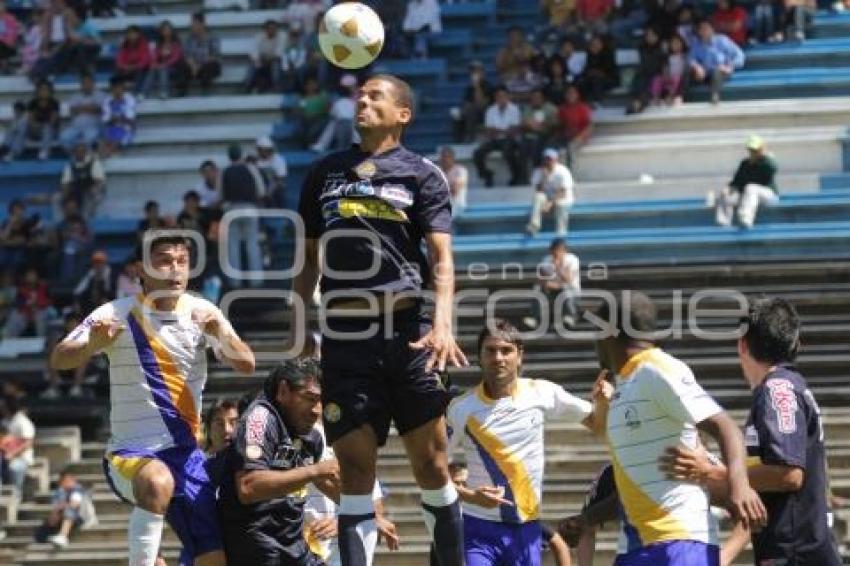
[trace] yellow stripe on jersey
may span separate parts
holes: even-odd
[[[498,437],[481,425],[475,417],[469,416],[466,422],[467,429],[474,439],[490,456],[507,479],[514,497],[517,513],[522,522],[538,519],[540,507],[531,477],[528,472],[523,461],[516,456]]]
[[[339,201],[338,210],[340,216],[344,218],[359,217],[370,218],[400,222],[408,222],[408,216],[402,211],[396,209],[387,203],[379,199],[364,198],[352,199],[343,198]]]
[[[632,356],[620,370],[618,373],[623,379],[630,377],[641,363],[649,360],[660,365],[665,366],[661,356],[657,356],[662,352],[659,348],[648,348]]]
[[[630,524],[636,528],[641,539],[642,546],[662,541],[675,540],[690,540],[692,536],[684,525],[659,505],[634,482],[620,464],[616,456],[612,453],[612,462],[618,494],[625,512]]]
[[[109,454],[107,458],[114,469],[124,478],[129,481],[133,480],[135,476],[142,467],[152,460],[151,458],[143,457],[135,457],[121,456],[117,454]]]

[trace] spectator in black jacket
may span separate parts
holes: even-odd
[[[607,44],[602,36],[596,34],[588,41],[587,52],[587,60],[585,68],[579,80],[580,87],[583,92],[584,99],[593,105],[598,107],[606,93],[620,84],[620,73],[616,61],[615,51],[612,46]]]
[[[454,130],[454,138],[457,143],[470,142],[475,140],[484,119],[484,115],[492,99],[492,87],[486,79],[484,65],[479,61],[472,61],[469,66],[469,83],[464,92],[462,108],[453,108]]]
[[[649,103],[653,83],[663,72],[666,57],[658,34],[653,28],[647,28],[639,48],[639,63],[632,81],[630,92],[631,100],[626,110],[627,114],[641,113]]]

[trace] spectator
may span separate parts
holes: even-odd
[[[576,10],[580,26],[584,29],[585,33],[598,34],[605,34],[608,30],[608,19],[614,10],[615,4],[613,0],[576,0]]]
[[[296,110],[298,125],[298,133],[301,140],[302,147],[308,148],[313,141],[317,139],[326,126],[328,120],[330,104],[330,97],[327,91],[321,88],[317,78],[310,76],[305,79],[301,97]]]
[[[715,12],[711,15],[710,20],[715,30],[719,33],[726,35],[740,47],[744,47],[747,43],[747,38],[748,16],[746,10],[738,5],[735,0],[718,0],[717,8]]]
[[[636,31],[646,28],[650,12],[658,8],[658,0],[624,0],[617,3],[617,9],[610,21],[609,32],[617,45],[631,44]]]
[[[72,384],[68,392],[68,396],[74,398],[80,398],[84,397],[83,385],[88,364],[83,364],[72,370],[66,370],[60,371],[48,366],[48,386],[40,395],[40,399],[55,400],[62,398],[60,387],[62,381],[70,380]],[[72,309],[64,316],[61,334],[51,330],[45,350],[48,354],[52,352],[53,348],[82,322],[83,318],[79,312]]]
[[[5,0],[0,0],[0,73],[5,74],[9,74],[11,70],[10,63],[18,53],[17,46],[18,40],[21,33],[21,25],[12,13],[8,12]]]
[[[777,21],[774,5],[774,0],[759,0],[753,9],[753,17],[751,41],[762,43],[775,40],[775,36],[777,28]]]
[[[69,124],[62,132],[60,136],[60,142],[69,154],[79,141],[87,146],[91,147],[96,143],[100,132],[101,110],[107,95],[96,89],[94,77],[91,73],[86,72],[80,75],[80,92],[71,97],[68,103],[71,119]]]
[[[546,256],[538,267],[538,282],[534,289],[541,291],[548,305],[548,311],[555,325],[560,317],[565,327],[571,328],[576,325],[578,312],[577,301],[581,294],[580,271],[580,262],[578,257],[570,251],[564,239],[556,238],[550,245],[550,254]],[[540,301],[534,300],[534,306],[537,318],[527,317],[523,319],[523,324],[530,329],[543,322]],[[562,318],[558,306],[562,306],[567,312]],[[557,304],[563,300],[563,305]]]
[[[125,92],[124,81],[119,77],[113,77],[110,82],[110,96],[104,101],[102,109],[102,120],[104,124],[100,149],[102,158],[107,158],[131,143],[135,132],[136,116],[136,98],[131,94]]]
[[[306,44],[302,31],[301,24],[297,22],[290,23],[287,45],[282,54],[281,61],[281,76],[282,88],[284,92],[296,92],[302,85],[306,77],[308,70],[308,62],[309,50]]]
[[[82,19],[74,9],[66,8],[64,18],[64,23],[66,27],[64,42],[57,47],[55,52],[51,58],[48,67],[48,73],[58,75],[71,72],[79,73],[93,71],[93,65],[101,49],[101,40],[99,31],[90,21]]]
[[[357,79],[354,75],[346,74],[340,79],[340,95],[331,106],[330,119],[316,142],[309,148],[313,151],[323,152],[329,149],[338,150],[350,148],[354,140],[354,121],[356,110]]]
[[[688,5],[683,6],[681,0],[661,0],[652,7],[647,26],[657,30],[660,36],[666,40],[674,34],[676,29],[680,24],[680,19],[683,14],[692,10]]]
[[[553,37],[557,40],[562,40],[566,35],[574,32],[575,8],[575,0],[540,0],[540,7],[547,19],[547,23],[537,35],[537,43],[540,44],[547,42]]]
[[[405,34],[412,49],[414,57],[424,59],[428,57],[428,41],[430,36],[441,33],[442,29],[440,13],[440,7],[437,0],[408,0],[404,19],[402,23],[402,29]]]
[[[406,1],[371,0],[367,0],[367,4],[371,6],[384,24],[385,30],[385,43],[382,52],[383,56],[391,58],[398,58],[405,59],[410,57],[409,49],[402,30],[402,26],[406,13]]]
[[[171,23],[167,20],[162,22],[159,26],[148,73],[141,91],[145,97],[150,96],[151,89],[157,84],[159,89],[159,98],[164,99],[168,98],[172,85],[186,83],[187,69],[180,40]]]
[[[83,505],[87,496],[85,491],[73,474],[66,469],[60,473],[57,487],[51,498],[52,509],[41,525],[35,532],[35,541],[42,543],[49,542],[59,549],[67,547],[72,533],[83,524]]]
[[[764,141],[758,136],[751,136],[747,142],[748,157],[741,161],[731,182],[717,194],[710,192],[707,200],[709,205],[715,207],[716,223],[721,226],[731,226],[734,212],[737,207],[737,216],[741,227],[748,229],[753,226],[759,205],[775,205],[779,200],[775,177],[778,168],[774,158],[766,152]]]
[[[633,78],[630,91],[631,100],[626,110],[626,114],[633,114],[642,112],[648,104],[651,97],[654,104],[659,103],[659,96],[653,92],[653,87],[662,76],[666,58],[659,36],[656,31],[651,28],[647,28],[639,48],[639,63]]]
[[[462,108],[452,108],[452,115],[454,123],[454,140],[460,143],[474,141],[483,122],[486,110],[491,102],[492,88],[485,76],[484,64],[479,61],[472,61],[469,66],[469,82],[464,91]]]
[[[672,29],[666,37],[667,41],[677,34],[684,38],[687,45],[691,45],[696,39],[695,27],[696,19],[696,13],[694,8],[689,5],[684,5],[678,10],[677,23],[676,27]]]
[[[531,215],[525,231],[533,237],[540,231],[542,224],[542,215],[547,213],[552,212],[555,219],[556,231],[557,235],[565,235],[568,228],[569,211],[574,202],[573,179],[569,169],[564,165],[558,162],[559,158],[558,151],[552,147],[544,151],[541,166],[535,170],[532,182],[535,192]]]
[[[27,253],[34,243],[41,227],[41,221],[38,215],[27,216],[24,202],[15,198],[8,206],[8,217],[0,225],[0,250],[2,250],[0,265],[13,268],[21,267],[27,260]]]
[[[67,26],[65,20],[67,9],[65,0],[49,0],[45,3],[47,7],[42,34],[43,40],[37,55],[37,59],[32,68],[30,77],[34,82],[46,77],[51,71],[51,65],[53,57],[60,47],[65,43]]]
[[[735,69],[741,68],[744,64],[745,59],[743,51],[730,39],[724,35],[715,33],[711,21],[703,20],[697,24],[697,37],[691,46],[690,55],[693,79],[700,84],[709,84],[712,104],[717,104],[720,100],[720,91],[724,83],[733,73]]]
[[[275,151],[274,144],[269,136],[261,136],[256,140],[257,160],[256,165],[262,175],[265,185],[264,193],[267,197],[267,202],[279,207],[285,207],[285,186],[287,174],[287,166],[286,162],[279,152]]]
[[[27,411],[27,404],[22,391],[15,394],[6,396],[5,401],[7,412],[10,416],[6,424],[8,436],[13,441],[14,447],[6,449],[5,454],[7,475],[18,497],[23,498],[26,474],[29,468],[34,462],[34,454],[33,445],[36,432],[35,426],[28,416]]]
[[[592,109],[582,101],[577,87],[571,85],[567,90],[563,104],[559,107],[558,114],[562,137],[562,141],[568,148],[568,158],[571,165],[577,150],[587,142],[592,132]]]
[[[184,47],[184,54],[187,70],[175,83],[178,96],[186,96],[191,82],[197,80],[201,86],[201,90],[204,95],[208,94],[214,80],[220,76],[222,68],[221,63],[221,44],[218,38],[210,34],[207,28],[204,13],[198,11],[192,15],[190,34]]]
[[[690,75],[690,70],[687,49],[687,44],[682,37],[676,34],[668,41],[668,52],[665,59],[661,76],[655,78],[652,87],[652,95],[654,99],[659,99],[664,96],[668,105],[681,105],[687,91]]]
[[[607,92],[618,86],[620,82],[620,73],[616,61],[616,56],[612,47],[605,42],[602,36],[596,34],[588,41],[586,66],[579,80],[580,86],[585,97],[592,105],[598,106]]]
[[[812,17],[812,15],[817,8],[817,3],[813,0],[784,0],[781,27],[785,40],[801,42],[806,39],[806,28]],[[783,34],[781,31],[776,39],[782,40]]]
[[[93,243],[93,236],[84,219],[78,214],[68,214],[56,228],[58,251],[61,255],[59,277],[61,282],[69,284],[78,281],[83,274]],[[68,210],[72,205],[76,207],[76,201],[70,198],[66,202],[65,210]]]
[[[201,177],[194,190],[198,193],[201,206],[205,208],[212,208],[216,207],[220,199],[220,172],[215,162],[211,160],[205,160],[201,165],[199,169]]]
[[[17,290],[17,306],[10,314],[4,329],[4,338],[13,338],[21,336],[28,330],[32,330],[35,336],[40,337],[46,336],[48,323],[55,317],[56,312],[48,293],[47,283],[40,278],[38,271],[31,266],[25,271],[23,279]]]
[[[176,219],[176,225],[179,229],[195,231],[202,239],[206,232],[206,228],[207,220],[200,204],[200,196],[196,191],[190,190],[183,195],[183,207]]]
[[[83,216],[90,221],[96,214],[99,205],[104,198],[106,177],[101,161],[90,149],[87,144],[80,140],[74,145],[71,156],[62,173],[60,201],[70,198],[79,203]]]
[[[227,273],[227,267],[242,273],[243,245],[247,256],[247,269],[252,272],[248,279],[252,287],[259,287],[263,281],[259,274],[263,268],[260,241],[259,219],[256,214],[260,200],[264,194],[262,177],[255,167],[244,162],[241,149],[238,145],[232,145],[227,152],[231,163],[224,170],[222,176],[222,195],[225,212],[237,211],[238,215],[228,225],[226,231],[228,258],[224,267],[231,288],[238,288],[239,282],[237,276]]]
[[[267,20],[264,24],[263,31],[256,35],[247,77],[246,78],[246,93],[275,91],[279,91],[281,84],[281,58],[287,46],[286,37],[279,30],[279,23],[274,20]]]
[[[547,101],[541,88],[532,91],[529,105],[525,107],[522,117],[523,147],[522,151],[523,157],[523,171],[527,166],[529,160],[536,167],[540,165],[543,150],[552,142],[558,128],[558,110],[554,105]]]
[[[528,41],[521,28],[514,26],[509,29],[507,42],[505,46],[501,48],[497,55],[496,62],[497,70],[503,82],[507,80],[521,70],[521,64],[532,59],[536,55],[536,50]]]
[[[585,70],[586,58],[581,56],[576,50],[574,42],[570,39],[564,39],[560,44],[558,52],[552,57],[560,59],[569,83],[573,83],[577,81]]]
[[[439,166],[445,176],[449,186],[452,211],[455,215],[459,214],[466,208],[467,204],[468,171],[466,167],[456,162],[455,153],[453,149],[449,146],[443,146],[440,151]]]
[[[48,26],[48,15],[46,10],[37,7],[33,9],[30,24],[24,37],[23,45],[21,48],[21,64],[20,74],[30,76],[41,55],[47,38],[44,32]]]
[[[165,219],[160,216],[160,207],[158,201],[148,200],[144,206],[144,217],[137,225],[137,241],[140,246],[143,242],[145,233],[150,230],[154,230],[168,227],[167,226]],[[143,257],[142,254],[137,254],[138,257]]]
[[[137,260],[133,259],[128,259],[124,264],[122,271],[117,278],[116,289],[116,297],[118,299],[130,296],[135,296],[143,292],[141,281],[141,273],[143,268]]]
[[[17,119],[13,122],[13,126],[7,134],[7,141],[8,151],[5,157],[6,162],[18,158],[23,153],[27,139],[39,139],[39,145],[38,160],[44,160],[48,158],[57,133],[60,115],[60,108],[58,100],[54,97],[53,84],[46,80],[41,80],[37,83],[35,97],[26,105],[26,115],[24,119]]]
[[[120,45],[116,58],[114,79],[127,83],[129,88],[141,95],[152,61],[152,52],[148,40],[142,33],[139,27],[135,25],[131,25],[126,29],[123,40]]]
[[[519,105],[525,105],[529,100],[531,92],[542,87],[543,83],[543,77],[532,69],[532,61],[521,61],[518,66],[518,71],[508,77],[505,85],[513,101]]]
[[[106,253],[100,250],[93,253],[91,257],[91,267],[87,272],[77,283],[73,291],[75,301],[79,304],[81,312],[91,312],[102,304],[114,298],[112,271]]]
[[[494,102],[487,110],[485,117],[484,140],[474,152],[473,158],[479,177],[484,180],[486,187],[493,187],[493,173],[486,165],[487,158],[492,151],[500,151],[508,165],[510,173],[510,186],[521,184],[520,136],[521,116],[518,106],[512,102],[506,89],[501,86],[495,90]]]
[[[14,270],[6,268],[0,272],[0,326],[4,326],[8,318],[11,311],[16,306],[17,289],[14,278]],[[2,479],[2,466],[0,466],[0,479]]]
[[[298,23],[306,35],[310,35],[317,31],[316,21],[319,16],[323,16],[327,3],[323,0],[292,0],[285,9],[283,19],[285,21],[290,22],[290,25]]]
[[[571,83],[566,73],[563,61],[558,57],[551,57],[548,62],[547,67],[547,75],[544,81],[544,93],[548,101],[554,104],[560,104],[564,97],[567,88]]]

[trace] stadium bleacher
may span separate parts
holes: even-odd
[[[658,300],[662,327],[670,322],[679,304],[671,289],[681,290],[685,304],[701,289],[736,289],[750,296],[781,295],[791,299],[803,318],[805,347],[799,363],[824,410],[832,488],[837,495],[850,497],[850,353],[845,346],[850,320],[850,143],[846,131],[850,118],[850,16],[821,12],[814,19],[811,39],[801,44],[773,44],[748,49],[748,64],[726,85],[721,106],[706,105],[707,91],[695,90],[696,101],[677,108],[651,109],[637,116],[622,116],[625,90],[613,94],[610,104],[596,113],[594,136],[577,159],[578,203],[571,213],[569,242],[585,266],[605,262],[604,277],[586,277],[585,289],[642,289]],[[132,148],[107,162],[108,200],[93,228],[114,263],[124,259],[135,244],[135,230],[144,200],[158,199],[166,215],[176,213],[180,196],[196,183],[198,164],[207,157],[223,163],[226,146],[271,134],[289,167],[287,203],[294,206],[302,177],[317,155],[298,149],[290,117],[297,100],[291,95],[237,95],[247,61],[248,41],[266,18],[280,18],[279,10],[210,13],[207,25],[224,40],[224,71],[211,96],[145,101],[139,106],[139,133]],[[38,425],[37,460],[28,477],[29,502],[19,503],[7,488],[0,492],[0,521],[8,536],[0,545],[0,564],[53,566],[126,564],[126,508],[109,492],[102,474],[106,400],[54,401],[32,399],[30,412]],[[443,6],[444,33],[433,41],[431,61],[379,61],[374,70],[398,73],[417,87],[419,118],[406,136],[410,148],[429,154],[452,137],[448,109],[460,102],[468,62],[478,58],[494,76],[494,58],[510,24],[531,29],[541,22],[536,1],[489,0]],[[528,187],[483,189],[474,176],[467,209],[456,220],[455,254],[460,292],[506,293],[498,314],[518,322],[530,306],[521,294],[534,283],[533,270],[554,235],[549,224],[533,239],[522,234],[530,207]],[[749,133],[760,133],[780,162],[780,205],[761,210],[755,227],[750,231],[717,228],[702,196],[728,179]],[[608,458],[603,448],[575,426],[549,426],[544,518],[553,522],[580,508],[589,479]],[[393,435],[381,456],[379,477],[388,485],[388,508],[402,536],[402,551],[392,555],[379,550],[377,565],[418,566],[427,563],[427,540],[415,489],[399,438]],[[79,533],[64,551],[32,542],[32,533],[49,509],[48,484],[66,464],[92,492],[101,522]],[[688,327],[664,346],[692,366],[700,380],[741,422],[748,397],[732,342],[702,342]],[[530,376],[549,378],[586,397],[598,365],[589,339],[565,340],[551,333],[528,342],[525,369]],[[286,338],[286,309],[282,301],[260,300],[238,305],[233,322],[257,352],[272,355]],[[55,191],[63,161],[54,159],[45,162],[23,161],[0,165],[0,211],[14,198]],[[195,0],[157,0],[158,15],[133,15],[95,22],[112,46],[129,23],[150,27],[166,18],[184,32],[191,12],[201,7]],[[243,378],[220,366],[212,367],[206,398],[235,396],[259,386],[270,362],[263,362],[254,378]],[[41,385],[43,354],[0,360],[0,379],[21,380],[35,393]],[[463,349],[471,353],[484,315],[480,294],[465,300],[457,329]],[[11,101],[28,97],[33,87],[23,77],[0,77],[0,125],[8,126]],[[601,533],[597,561],[610,564],[615,550],[615,531],[609,526]],[[735,325],[735,317],[699,317],[700,327],[721,330]],[[175,563],[180,544],[170,530],[164,538],[163,553],[169,564]],[[476,382],[475,369],[453,370],[452,380],[464,388]],[[74,77],[60,77],[56,88],[64,100],[77,88]],[[842,544],[848,543],[850,512],[837,511]],[[277,242],[276,261],[284,264],[291,254],[292,241]],[[626,70],[636,62],[634,50],[622,49],[617,58]],[[455,146],[460,160],[471,168],[472,146]],[[97,68],[101,86],[109,74],[108,51]],[[728,303],[708,297],[707,305],[728,307]],[[753,563],[748,551],[736,563]],[[502,263],[511,264],[507,269],[484,268]],[[49,206],[37,209],[49,221]]]

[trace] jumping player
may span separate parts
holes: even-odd
[[[385,445],[391,421],[402,437],[415,478],[422,491],[422,508],[442,566],[463,564],[462,525],[457,493],[449,477],[446,452],[447,440],[444,412],[450,399],[440,375],[448,363],[465,366],[466,360],[451,332],[454,272],[451,248],[451,212],[448,183],[437,166],[400,145],[401,135],[413,118],[412,89],[403,81],[391,75],[377,75],[367,80],[358,91],[355,124],[362,140],[359,146],[327,156],[312,168],[303,186],[299,209],[305,226],[304,267],[294,280],[292,288],[303,304],[309,304],[321,272],[321,290],[327,318],[321,342],[324,429],[339,461],[342,487],[339,511],[339,544],[343,566],[365,566],[377,540],[373,495],[378,447]],[[433,322],[423,313],[423,292],[432,284],[436,299]],[[307,336],[306,327],[293,325],[293,335]],[[319,265],[319,237],[324,239],[322,269]],[[424,241],[428,257],[421,250]]]
[[[214,490],[205,468],[205,455],[199,446],[201,394],[207,378],[206,347],[212,346],[222,361],[243,374],[254,372],[254,355],[215,305],[185,292],[190,269],[189,246],[185,239],[161,232],[147,232],[150,267],[142,274],[144,294],[115,300],[94,310],[54,351],[49,362],[54,369],[65,370],[79,367],[95,354],[105,351],[110,363],[111,435],[104,461],[105,476],[116,495],[134,506],[128,525],[129,562],[131,566],[151,566],[156,562],[164,515],[197,566],[225,565],[216,517]]]

